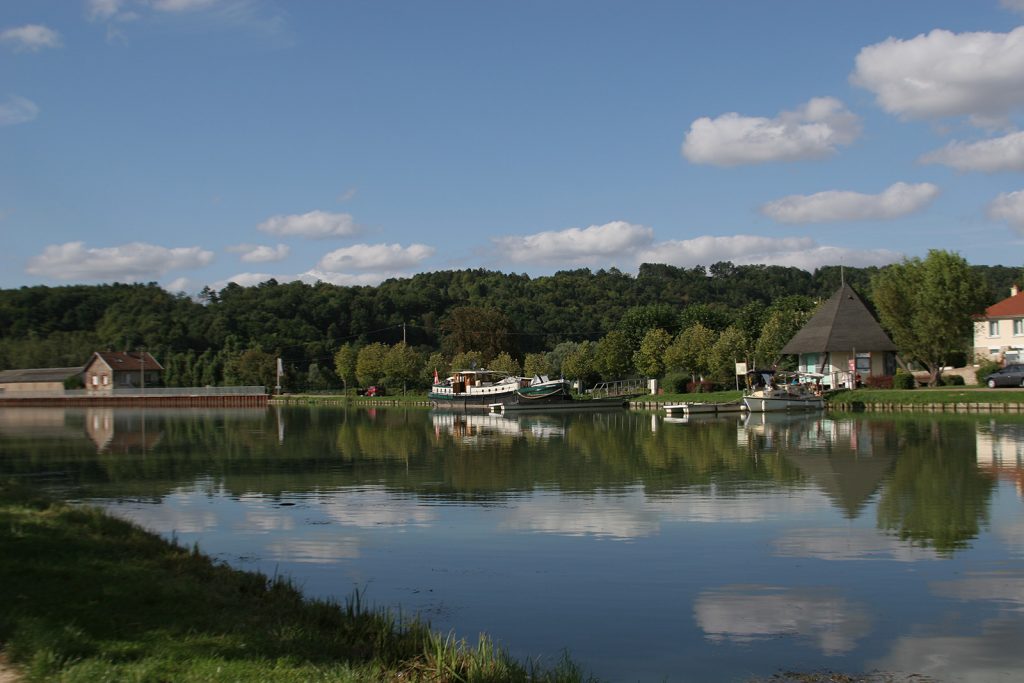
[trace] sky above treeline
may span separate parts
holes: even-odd
[[[569,268],[611,268],[633,273],[645,261],[689,267],[726,261],[802,267],[882,265],[938,249],[955,250],[973,264],[1020,265],[1024,237],[1024,0],[791,0],[623,2],[616,0],[417,1],[155,0],[3,0],[0,11],[0,286],[143,281],[186,292],[266,280],[368,284],[425,271],[476,268],[542,275]]]

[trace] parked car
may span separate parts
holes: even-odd
[[[986,380],[987,386],[991,388],[1012,386],[1015,387],[1020,386],[1024,387],[1024,364],[1010,364],[989,375]]]
[[[364,395],[370,397],[377,397],[386,395],[386,389],[382,386],[369,386],[365,391]]]

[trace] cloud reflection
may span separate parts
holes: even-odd
[[[909,545],[896,538],[868,529],[852,529],[844,531],[824,529],[796,529],[773,542],[775,556],[784,557],[810,558],[831,561],[861,561],[882,560],[902,562],[913,562],[940,559],[933,549]]]
[[[784,636],[793,636],[812,640],[823,653],[830,656],[839,655],[854,649],[858,641],[869,633],[871,625],[867,611],[859,604],[851,602],[827,589],[808,589],[761,586],[736,586],[703,592],[697,599],[694,609],[695,618],[709,640],[744,643]]]

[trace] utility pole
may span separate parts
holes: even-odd
[[[144,350],[140,350],[139,354],[140,364],[140,389],[142,394],[144,395],[144,386],[145,382],[144,367]]]

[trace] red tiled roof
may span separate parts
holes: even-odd
[[[1024,292],[1021,292],[1016,295],[1007,298],[994,304],[986,309],[985,313],[985,317],[990,318],[1013,317],[1020,317],[1024,316]]]

